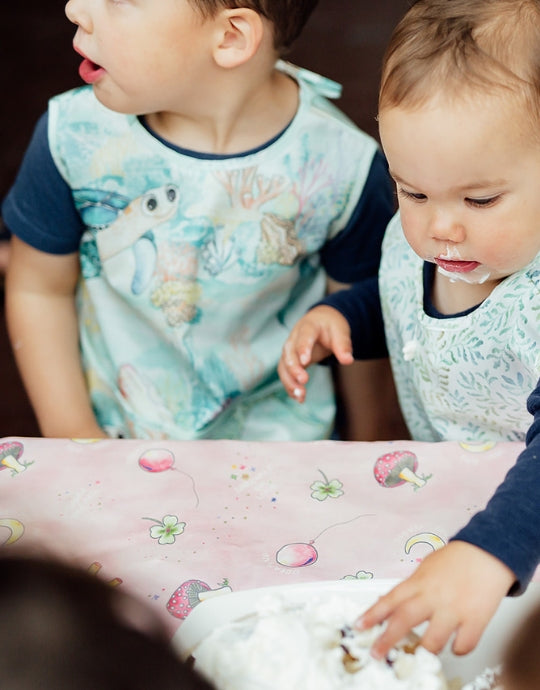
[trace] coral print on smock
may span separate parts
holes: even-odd
[[[83,275],[78,292],[83,363],[98,423],[111,434],[152,438],[254,438],[310,440],[330,435],[335,409],[329,370],[321,366],[310,381],[310,406],[300,406],[288,398],[277,377],[276,366],[283,343],[291,326],[324,293],[325,279],[319,252],[350,223],[378,148],[376,142],[353,125],[320,94],[327,82],[299,70],[300,104],[296,116],[284,132],[261,148],[236,157],[196,154],[173,147],[148,131],[138,117],[110,112],[95,99],[90,87],[82,87],[52,99],[49,109],[49,143],[55,164],[73,191],[73,199],[86,227],[79,250]]]

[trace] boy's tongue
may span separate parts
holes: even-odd
[[[84,58],[80,65],[79,70],[79,75],[86,83],[91,84],[97,81],[106,71],[101,67],[87,58]]]

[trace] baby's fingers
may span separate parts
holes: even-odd
[[[278,365],[278,374],[285,389],[290,397],[294,398],[300,402],[304,401],[306,392],[305,389],[305,385],[299,383],[296,376],[292,374],[289,368],[286,364],[283,355]],[[307,378],[308,374],[304,370],[300,369],[300,371],[304,373]]]
[[[290,338],[285,344],[282,351],[282,355],[278,367],[278,374],[289,396],[294,398],[300,402],[303,402],[305,398],[305,385],[310,377],[300,362],[300,358],[296,346]]]
[[[453,654],[460,655],[468,654],[476,647],[489,620],[484,620],[480,617],[468,618],[458,629],[457,633],[453,642],[452,648]]]
[[[406,587],[409,581],[404,581],[382,596],[359,617],[356,623],[356,627],[361,630],[365,630],[370,628],[377,624],[381,623],[389,617],[398,607],[403,602],[412,596]]]
[[[385,657],[393,646],[394,646],[409,634],[413,628],[423,622],[431,614],[427,607],[422,608],[416,600],[408,600],[395,609],[387,619],[387,625],[383,633],[376,640],[372,647],[371,652],[375,658],[381,658]]]

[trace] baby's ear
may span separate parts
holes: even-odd
[[[225,9],[221,12],[216,25],[219,31],[214,49],[214,59],[219,66],[225,68],[233,68],[245,63],[255,55],[261,44],[265,28],[262,17],[256,11],[246,8]]]

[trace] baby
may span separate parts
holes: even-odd
[[[372,650],[380,657],[412,627],[426,620],[431,621],[421,641],[430,651],[439,651],[455,632],[453,648],[457,654],[471,651],[504,595],[524,590],[540,559],[539,471],[540,387],[536,387],[540,374],[540,188],[540,2],[532,0],[418,0],[396,28],[385,57],[379,103],[380,136],[397,189],[400,210],[387,229],[378,281],[370,278],[324,300],[297,323],[284,346],[279,372],[288,393],[300,401],[306,400],[307,366],[332,354],[343,364],[389,350],[402,411],[413,439],[423,441],[527,441],[527,448],[484,512],[474,517],[449,545],[425,559],[416,572],[364,615],[360,624],[365,628],[388,618],[388,627]]]

